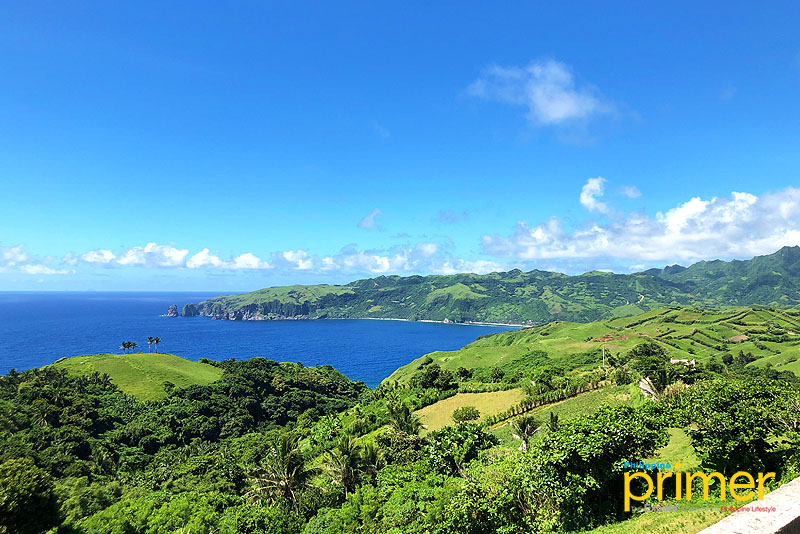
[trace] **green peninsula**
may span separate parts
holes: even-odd
[[[618,274],[594,271],[574,276],[540,270],[497,272],[483,275],[465,274],[417,276],[385,276],[355,281],[345,285],[298,285],[267,288],[249,293],[221,296],[183,306],[181,316],[208,316],[218,319],[241,320],[363,318],[525,324],[540,324],[552,321],[587,322],[633,315],[667,306],[697,306],[705,308],[760,305],[787,306],[800,304],[800,247],[783,247],[775,253],[743,261],[703,261],[686,268],[677,265],[630,274]]]

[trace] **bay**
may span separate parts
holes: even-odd
[[[219,360],[231,358],[244,359],[259,356],[278,361],[300,362],[306,365],[330,364],[354,380],[362,380],[372,388],[399,367],[422,355],[437,350],[455,350],[485,334],[516,329],[510,326],[466,325],[403,321],[357,320],[221,321],[203,317],[173,318],[162,316],[169,305],[200,301],[220,293],[76,292],[0,292],[0,372],[5,373],[14,368],[19,371],[49,364],[62,357],[98,353],[118,353],[122,341],[136,341],[142,351],[148,351],[147,336],[159,336],[162,340],[158,350],[193,360],[204,358]]]

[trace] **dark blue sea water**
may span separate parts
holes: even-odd
[[[428,352],[457,349],[481,335],[513,329],[509,327],[367,320],[271,321],[238,322],[213,320],[208,318],[171,318],[162,316],[169,305],[200,301],[219,293],[56,293],[0,292],[0,372],[5,373],[12,368],[22,370],[49,364],[61,357],[96,353],[119,352],[120,343],[125,340],[137,341],[140,350],[148,351],[146,340],[149,335],[162,338],[159,350],[194,360],[204,357],[217,360],[230,358],[243,359],[260,356],[279,361],[301,362],[305,365],[330,364],[354,380],[361,380],[373,387],[397,368]]]

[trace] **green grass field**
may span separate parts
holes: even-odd
[[[800,374],[800,318],[781,309],[731,308],[719,311],[707,311],[690,308],[661,308],[634,316],[587,323],[557,321],[534,327],[481,337],[457,351],[438,351],[417,359],[398,369],[388,379],[406,383],[430,358],[443,368],[453,371],[462,366],[471,369],[488,369],[495,366],[508,369],[526,366],[526,359],[537,357],[535,350],[547,353],[549,363],[570,369],[594,367],[602,362],[601,347],[610,355],[621,355],[642,342],[651,341],[658,343],[674,358],[693,359],[704,362],[715,356],[719,362],[724,354],[751,353],[759,359],[749,365],[756,366],[773,365],[776,370],[787,370]],[[768,336],[782,336],[783,341],[771,341]],[[540,355],[537,364],[542,363]]]
[[[657,534],[694,534],[723,519],[730,513],[721,511],[719,503],[715,507],[706,509],[701,507],[695,510],[677,511],[655,511],[639,513],[628,520],[586,531],[586,534],[636,534],[640,533]],[[671,504],[666,500],[664,504]]]
[[[157,400],[165,397],[164,382],[170,382],[179,388],[195,384],[205,385],[219,379],[222,374],[222,370],[211,365],[191,361],[171,354],[155,353],[137,353],[135,354],[97,354],[71,357],[52,364],[52,367],[66,370],[70,373],[81,374],[91,374],[95,372],[109,375],[113,383],[124,392],[135,396],[141,400]]]
[[[427,431],[438,430],[449,425],[453,425],[452,413],[458,408],[470,405],[479,409],[481,418],[486,415],[493,415],[499,413],[520,402],[525,396],[521,390],[517,389],[503,391],[479,393],[460,393],[425,407],[416,412]]]
[[[672,465],[681,464],[681,470],[685,471],[700,466],[700,461],[696,454],[688,436],[683,429],[676,428],[672,428],[668,430],[670,438],[668,444],[663,447],[654,453],[652,457],[641,460],[646,463],[668,463]]]

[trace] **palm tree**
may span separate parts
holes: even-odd
[[[376,443],[371,441],[365,443],[362,448],[362,468],[370,483],[375,484],[377,473],[386,464],[384,455],[382,450],[378,447]]]
[[[397,430],[412,435],[417,434],[422,427],[421,423],[418,416],[412,412],[410,407],[404,402],[397,400],[391,400],[387,402],[387,408],[391,426]]]
[[[343,436],[339,440],[333,450],[329,451],[326,463],[326,468],[331,474],[333,479],[344,488],[346,498],[350,493],[354,492],[359,476],[362,460],[359,448],[355,438],[348,436]]]
[[[529,439],[541,428],[533,416],[527,415],[521,415],[511,422],[513,432],[512,436],[516,439],[521,440],[520,450],[524,452],[527,450]]]
[[[154,342],[154,338],[151,336],[147,338],[149,352],[153,351],[152,350],[152,345]]]
[[[249,481],[252,488],[246,495],[249,504],[262,503],[272,504],[277,502],[284,501],[293,507],[295,512],[299,514],[298,494],[308,486],[314,470],[308,468],[299,448],[299,437],[293,433],[284,433],[272,443],[267,454],[255,471]]]
[[[158,336],[154,337],[154,341],[153,341],[155,345],[155,352],[158,353],[158,345],[161,341],[160,337],[156,337]]]
[[[123,341],[120,348],[123,350],[123,353],[127,353],[127,351],[130,347],[130,342],[128,341]]]
[[[559,419],[558,415],[551,411],[550,414],[550,420],[548,423],[548,428],[551,432],[556,431],[558,430],[559,426]]]
[[[135,342],[129,342],[129,348],[132,350],[137,349],[135,348],[139,345]]]

